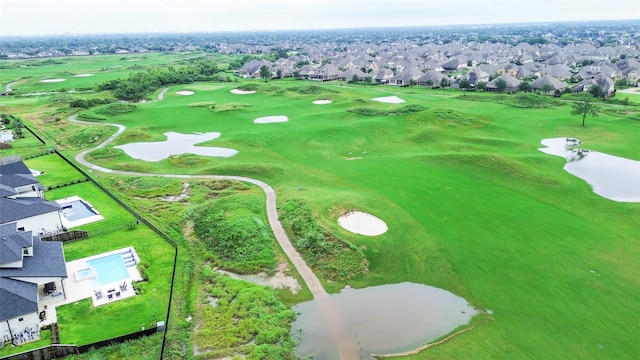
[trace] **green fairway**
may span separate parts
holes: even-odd
[[[636,336],[640,310],[640,285],[637,262],[640,254],[637,223],[640,204],[612,202],[593,193],[588,183],[563,171],[564,159],[540,152],[542,138],[577,137],[589,149],[640,161],[638,109],[603,103],[601,114],[580,127],[580,117],[571,115],[570,96],[556,102],[548,98],[535,98],[537,108],[517,107],[523,100],[512,97],[505,100],[488,93],[473,93],[480,98],[462,100],[456,90],[432,90],[419,87],[345,86],[335,83],[283,80],[265,83],[244,81],[240,83],[197,83],[171,86],[162,100],[137,104],[134,111],[98,121],[125,125],[128,129],[110,145],[89,154],[86,159],[106,168],[151,173],[241,175],[263,180],[275,188],[280,204],[297,197],[309,204],[318,222],[334,235],[360,247],[368,260],[368,273],[349,280],[349,286],[360,287],[409,281],[440,287],[461,296],[485,313],[473,319],[471,330],[412,358],[633,358],[640,350]],[[231,148],[240,152],[229,159],[181,154],[156,162],[136,161],[114,146],[137,142],[166,141],[165,133],[221,132],[220,138],[196,145]],[[352,234],[337,225],[337,218],[349,210],[363,210],[385,221],[389,229],[384,235],[369,237]],[[115,130],[107,126],[76,141],[64,140],[65,152],[72,158],[80,149],[95,145]],[[59,122],[53,125],[30,118],[50,138],[96,126]],[[124,227],[133,219],[116,211],[112,221],[88,226],[99,233],[106,225]],[[3,100],[12,110],[47,107],[39,100],[31,105],[18,98]],[[248,83],[257,85],[256,94],[234,95],[231,90]],[[269,116],[287,116],[288,122],[255,124],[254,119]],[[370,99],[395,95],[407,101],[401,105],[377,102]],[[35,88],[37,77],[57,77],[56,72],[41,72],[24,83]],[[328,290],[335,293],[346,284],[321,280]],[[77,183],[78,194],[90,197],[93,193]],[[71,259],[88,249],[66,249]],[[111,213],[109,205],[98,205],[89,200],[100,212]],[[102,66],[110,67],[129,62],[111,59]],[[175,93],[182,89],[195,92],[187,97]],[[330,104],[314,105],[313,100],[332,100]],[[640,102],[640,96],[630,94],[629,102]],[[81,72],[91,72],[100,67],[86,67]]]
[[[116,144],[164,140],[163,132],[221,132],[221,138],[200,145],[228,147],[239,150],[239,155],[226,159],[178,155],[157,163],[135,162],[118,149],[97,162],[105,167],[135,169],[160,173],[233,174],[256,177],[274,185],[281,201],[296,196],[309,201],[323,226],[364,249],[370,264],[369,273],[349,283],[356,286],[412,281],[445,288],[465,297],[480,309],[490,309],[497,324],[483,323],[463,336],[471,343],[482,343],[481,350],[457,340],[438,349],[468,357],[467,346],[475,356],[556,357],[629,357],[640,349],[634,340],[633,319],[640,308],[638,282],[630,265],[638,255],[636,220],[640,205],[611,202],[594,194],[586,183],[562,170],[563,160],[537,151],[543,138],[569,136],[580,138],[591,149],[637,159],[640,149],[637,139],[639,122],[606,114],[590,119],[583,129],[566,104],[533,109],[491,103],[456,99],[455,92],[375,87],[346,89],[330,84],[309,91],[310,83],[289,81],[262,85],[254,95],[236,95],[229,92],[235,87],[172,86],[164,101],[139,105],[136,111],[112,119],[129,127]],[[386,234],[373,238],[350,234],[335,223],[338,216],[351,209],[365,210],[383,219],[390,228]],[[422,105],[426,110],[402,115],[365,116],[346,111],[357,107],[392,113],[403,105]],[[204,106],[188,106],[200,102],[248,104],[240,109],[218,113]],[[287,115],[289,122],[254,125],[255,117]],[[377,103],[370,98],[395,95],[407,101],[401,105]],[[179,89],[195,90],[194,96],[174,95]],[[332,99],[331,105],[312,105],[315,99]],[[334,292],[344,284],[327,284]]]

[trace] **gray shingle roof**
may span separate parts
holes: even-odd
[[[22,268],[0,268],[0,277],[56,277],[67,278],[67,273],[62,243],[51,241],[42,241],[37,237],[33,244],[33,256],[24,258]]]
[[[28,198],[20,198],[14,199],[0,198],[0,219],[0,224],[4,224],[17,221],[18,220],[52,212],[58,212],[61,206],[56,203],[37,197],[30,197]]]
[[[36,284],[5,278],[0,278],[0,321],[5,321],[24,315],[30,314],[38,311],[38,297],[37,286]]]
[[[33,237],[31,231],[25,232],[18,232],[16,223],[9,223],[11,224],[0,225],[0,266],[19,261],[23,259],[23,248],[25,248],[33,246]]]

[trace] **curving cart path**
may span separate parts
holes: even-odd
[[[331,332],[336,347],[339,353],[340,359],[359,359],[358,353],[354,339],[349,335],[341,313],[328,294],[315,274],[294,247],[285,232],[278,218],[275,190],[265,182],[251,178],[238,176],[212,175],[161,174],[123,171],[110,169],[93,164],[85,159],[86,154],[97,149],[103,148],[113,141],[125,131],[126,127],[120,124],[106,123],[97,124],[93,122],[80,121],[76,119],[77,115],[70,116],[68,121],[81,124],[114,126],[119,128],[113,135],[96,147],[79,153],[75,158],[77,162],[90,169],[111,174],[134,176],[153,176],[170,178],[193,179],[234,180],[250,183],[260,187],[266,193],[266,206],[268,221],[279,244],[298,272],[320,306],[325,324]],[[168,88],[166,88],[158,95],[158,100],[162,100],[162,97]]]

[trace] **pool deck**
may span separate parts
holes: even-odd
[[[117,300],[121,300],[135,295],[132,282],[143,280],[136,266],[126,267],[130,277],[125,280],[121,280],[115,283],[107,284],[95,287],[91,278],[77,280],[75,275],[77,271],[88,268],[88,261],[106,256],[125,253],[132,249],[136,259],[139,263],[139,259],[133,247],[128,247],[72,261],[66,263],[67,278],[60,281],[56,281],[56,291],[51,295],[45,295],[41,288],[39,292],[39,312],[46,311],[46,318],[39,324],[42,326],[57,322],[57,315],[55,309],[58,306],[76,302],[83,299],[92,298],[94,306],[101,306]],[[97,300],[94,291],[97,288],[101,289],[103,296]],[[119,287],[125,283],[124,291]],[[119,296],[115,297],[115,293],[119,293]],[[112,294],[111,298],[107,295]]]

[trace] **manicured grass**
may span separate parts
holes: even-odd
[[[580,138],[591,149],[633,158],[639,151],[637,121],[605,114],[589,120],[583,129],[566,105],[532,109],[485,102],[459,100],[449,95],[456,92],[418,89],[393,89],[396,95],[427,110],[400,116],[362,116],[345,111],[349,108],[389,109],[391,105],[374,103],[368,99],[389,94],[389,87],[343,89],[325,83],[325,88],[341,92],[300,96],[300,92],[278,91],[282,86],[273,81],[253,95],[230,95],[230,88],[199,92],[189,97],[169,96],[162,102],[140,106],[135,112],[117,117],[133,132],[144,127],[147,141],[160,141],[164,132],[220,131],[223,136],[204,145],[231,147],[241,152],[230,159],[199,158],[197,166],[183,166],[170,159],[155,163],[134,162],[123,154],[101,163],[112,168],[138,168],[157,172],[235,174],[253,176],[275,185],[281,201],[294,196],[308,200],[321,223],[336,234],[364,248],[370,264],[370,273],[349,282],[354,286],[413,281],[445,288],[465,297],[477,307],[492,310],[498,325],[483,323],[463,336],[480,348],[472,354],[481,357],[508,356],[520,357],[581,356],[628,357],[637,351],[628,319],[637,308],[637,284],[627,266],[638,254],[634,227],[638,204],[620,204],[596,196],[584,182],[564,172],[561,159],[538,152],[541,138],[571,136]],[[353,208],[368,211],[388,222],[389,232],[376,238],[353,235],[338,227],[336,217]],[[241,101],[252,106],[222,114],[211,113],[208,109],[187,106],[195,101]],[[253,118],[282,114],[290,118],[288,123],[256,125]],[[471,355],[459,341],[441,346],[452,354]],[[316,106],[310,100],[331,96],[333,104]],[[282,82],[288,86],[305,86],[303,82]],[[335,291],[344,284],[326,284]],[[125,134],[120,143],[129,142]]]
[[[68,165],[61,157],[54,153],[26,160],[25,163],[29,168],[34,170],[43,172],[45,173],[37,177],[37,180],[43,185],[48,188],[58,187],[67,184],[78,181],[84,181],[86,178],[74,168]]]

